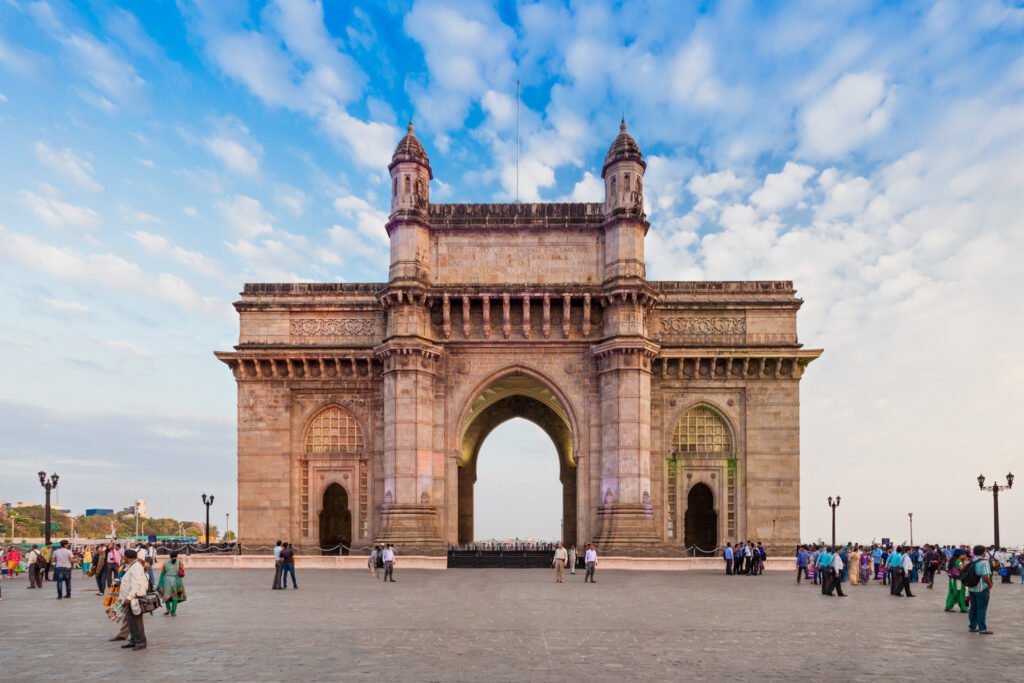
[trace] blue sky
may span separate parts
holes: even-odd
[[[142,495],[156,514],[198,517],[200,491],[214,492],[234,517],[234,382],[209,352],[230,347],[238,332],[231,304],[244,281],[315,280],[379,281],[386,276],[387,160],[410,117],[432,159],[435,201],[506,201],[515,197],[515,83],[523,82],[521,200],[592,200],[600,196],[600,162],[623,114],[647,157],[648,272],[657,279],[793,278],[804,300],[800,333],[806,344],[828,349],[803,380],[803,535],[815,539],[829,528],[824,497],[839,492],[849,535],[898,537],[906,521],[881,501],[915,512],[915,537],[989,534],[989,502],[971,486],[980,469],[991,477],[1019,466],[1022,309],[1019,299],[1024,236],[1024,10],[1013,2],[438,3],[182,2],[82,3],[0,0],[0,344],[6,364],[0,388],[0,498],[18,500],[39,495],[32,472],[56,469],[63,475],[63,501],[75,508],[124,505]],[[509,478],[531,467],[510,446],[493,457]],[[524,513],[522,535],[545,533],[551,515]],[[1024,502],[1012,491],[1004,501],[1004,519],[1022,518]],[[1004,521],[1004,537],[1024,543],[1024,529]],[[537,488],[557,500],[558,483],[542,476]],[[526,444],[539,442],[527,427],[509,427]]]

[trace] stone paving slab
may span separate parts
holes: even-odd
[[[991,638],[968,634],[966,615],[943,613],[945,590],[918,588],[916,599],[893,598],[880,586],[847,586],[848,599],[824,598],[816,586],[796,586],[791,575],[777,573],[756,577],[733,577],[703,572],[684,573],[601,571],[597,585],[584,584],[581,572],[557,586],[547,570],[503,570],[397,571],[398,582],[386,585],[363,573],[315,570],[299,571],[300,591],[269,591],[270,574],[262,570],[192,570],[186,578],[189,597],[176,618],[147,616],[148,650],[135,654],[106,641],[115,632],[89,582],[76,576],[74,599],[56,601],[53,583],[38,591],[25,591],[26,580],[4,581],[0,615],[0,681],[108,681],[130,671],[148,681],[435,681],[812,680],[948,680],[954,670],[985,680],[1018,680],[1024,661],[1024,586],[996,585],[990,610]]]

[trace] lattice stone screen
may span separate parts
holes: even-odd
[[[672,451],[678,453],[720,453],[729,454],[731,450],[730,432],[721,417],[708,407],[698,406],[691,409],[681,417],[674,430],[672,440]]]
[[[356,421],[349,412],[337,407],[330,407],[318,414],[309,427],[306,433],[304,450],[306,454],[322,454],[357,452],[363,449],[363,441],[360,429]]]

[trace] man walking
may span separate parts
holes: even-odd
[[[273,591],[281,589],[282,567],[281,557],[282,547],[282,540],[277,540],[273,550],[275,571],[272,586]]]
[[[394,575],[394,569],[396,561],[394,546],[390,543],[385,546],[382,557],[385,567],[384,578],[384,582],[395,582]]]
[[[73,555],[71,551],[67,540],[62,540],[58,549],[53,552],[52,557],[52,562],[55,568],[55,578],[57,585],[57,599],[62,599],[62,586],[65,588],[66,598],[71,599],[71,576]]]
[[[973,565],[973,570],[977,575],[979,579],[976,585],[970,587],[969,624],[969,632],[990,635],[994,632],[987,630],[987,611],[990,599],[990,592],[992,585],[992,575],[991,564],[986,555],[984,545],[975,545],[973,551],[975,556],[971,561]]]
[[[807,569],[810,559],[809,553],[807,551],[805,546],[801,545],[798,549],[797,556],[797,577],[796,581],[798,585],[801,583],[801,578],[807,578]]]
[[[596,583],[595,575],[597,560],[597,552],[595,547],[592,543],[587,546],[584,558],[586,567],[585,583],[589,579],[591,583]]]
[[[24,560],[28,569],[29,583],[28,589],[34,589],[41,586],[42,580],[42,568],[41,564],[42,560],[41,555],[36,545],[32,545],[29,551],[25,556]]]
[[[832,596],[833,592],[839,597],[845,597],[841,587],[843,570],[845,565],[842,554],[834,549],[830,549],[832,553],[831,560],[831,584],[828,595]]]
[[[564,583],[563,577],[565,565],[567,561],[568,555],[562,543],[559,542],[554,553],[553,561],[553,565],[555,572],[555,583]]]
[[[911,576],[914,571],[914,563],[910,552],[905,552],[902,557],[901,564],[903,588],[905,591],[907,597],[915,597],[911,592],[910,582]]]
[[[120,646],[124,649],[142,650],[147,647],[146,638],[143,621],[143,615],[137,599],[147,594],[148,578],[145,573],[143,566],[137,559],[137,553],[131,549],[124,551],[124,558],[127,563],[127,568],[121,579],[119,597],[123,602],[128,621],[129,637],[127,644]]]

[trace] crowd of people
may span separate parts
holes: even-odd
[[[763,574],[767,557],[767,552],[761,542],[748,541],[747,543],[737,543],[735,548],[728,542],[723,552],[726,565],[726,575],[758,575]]]
[[[836,547],[820,544],[798,547],[796,555],[797,572],[796,581],[799,585],[806,578],[820,587],[823,595],[844,597],[843,584],[866,586],[874,581],[881,586],[888,586],[891,597],[914,597],[912,583],[934,590],[936,575],[947,573],[947,595],[944,611],[948,613],[959,607],[959,612],[969,614],[968,631],[991,636],[986,619],[993,577],[999,575],[1003,583],[1011,583],[1014,575],[1021,574],[1022,584],[1024,579],[1021,569],[1024,558],[1020,552],[1009,552],[1006,548],[928,545],[907,547],[875,544],[868,546],[853,544]]]
[[[66,539],[56,544],[30,545],[24,553],[18,546],[0,547],[0,566],[6,579],[18,580],[25,574],[28,578],[28,589],[41,589],[47,581],[56,583],[58,600],[70,599],[72,595],[72,573],[76,569],[95,581],[96,595],[103,597],[102,604],[108,617],[120,626],[118,633],[110,638],[111,642],[124,641],[123,649],[144,650],[147,646],[143,617],[163,605],[165,616],[176,617],[179,604],[186,600],[184,580],[186,568],[177,551],[172,551],[162,564],[158,578],[153,571],[158,561],[158,550],[151,544],[140,544],[134,547],[112,541],[99,544],[72,546]]]

